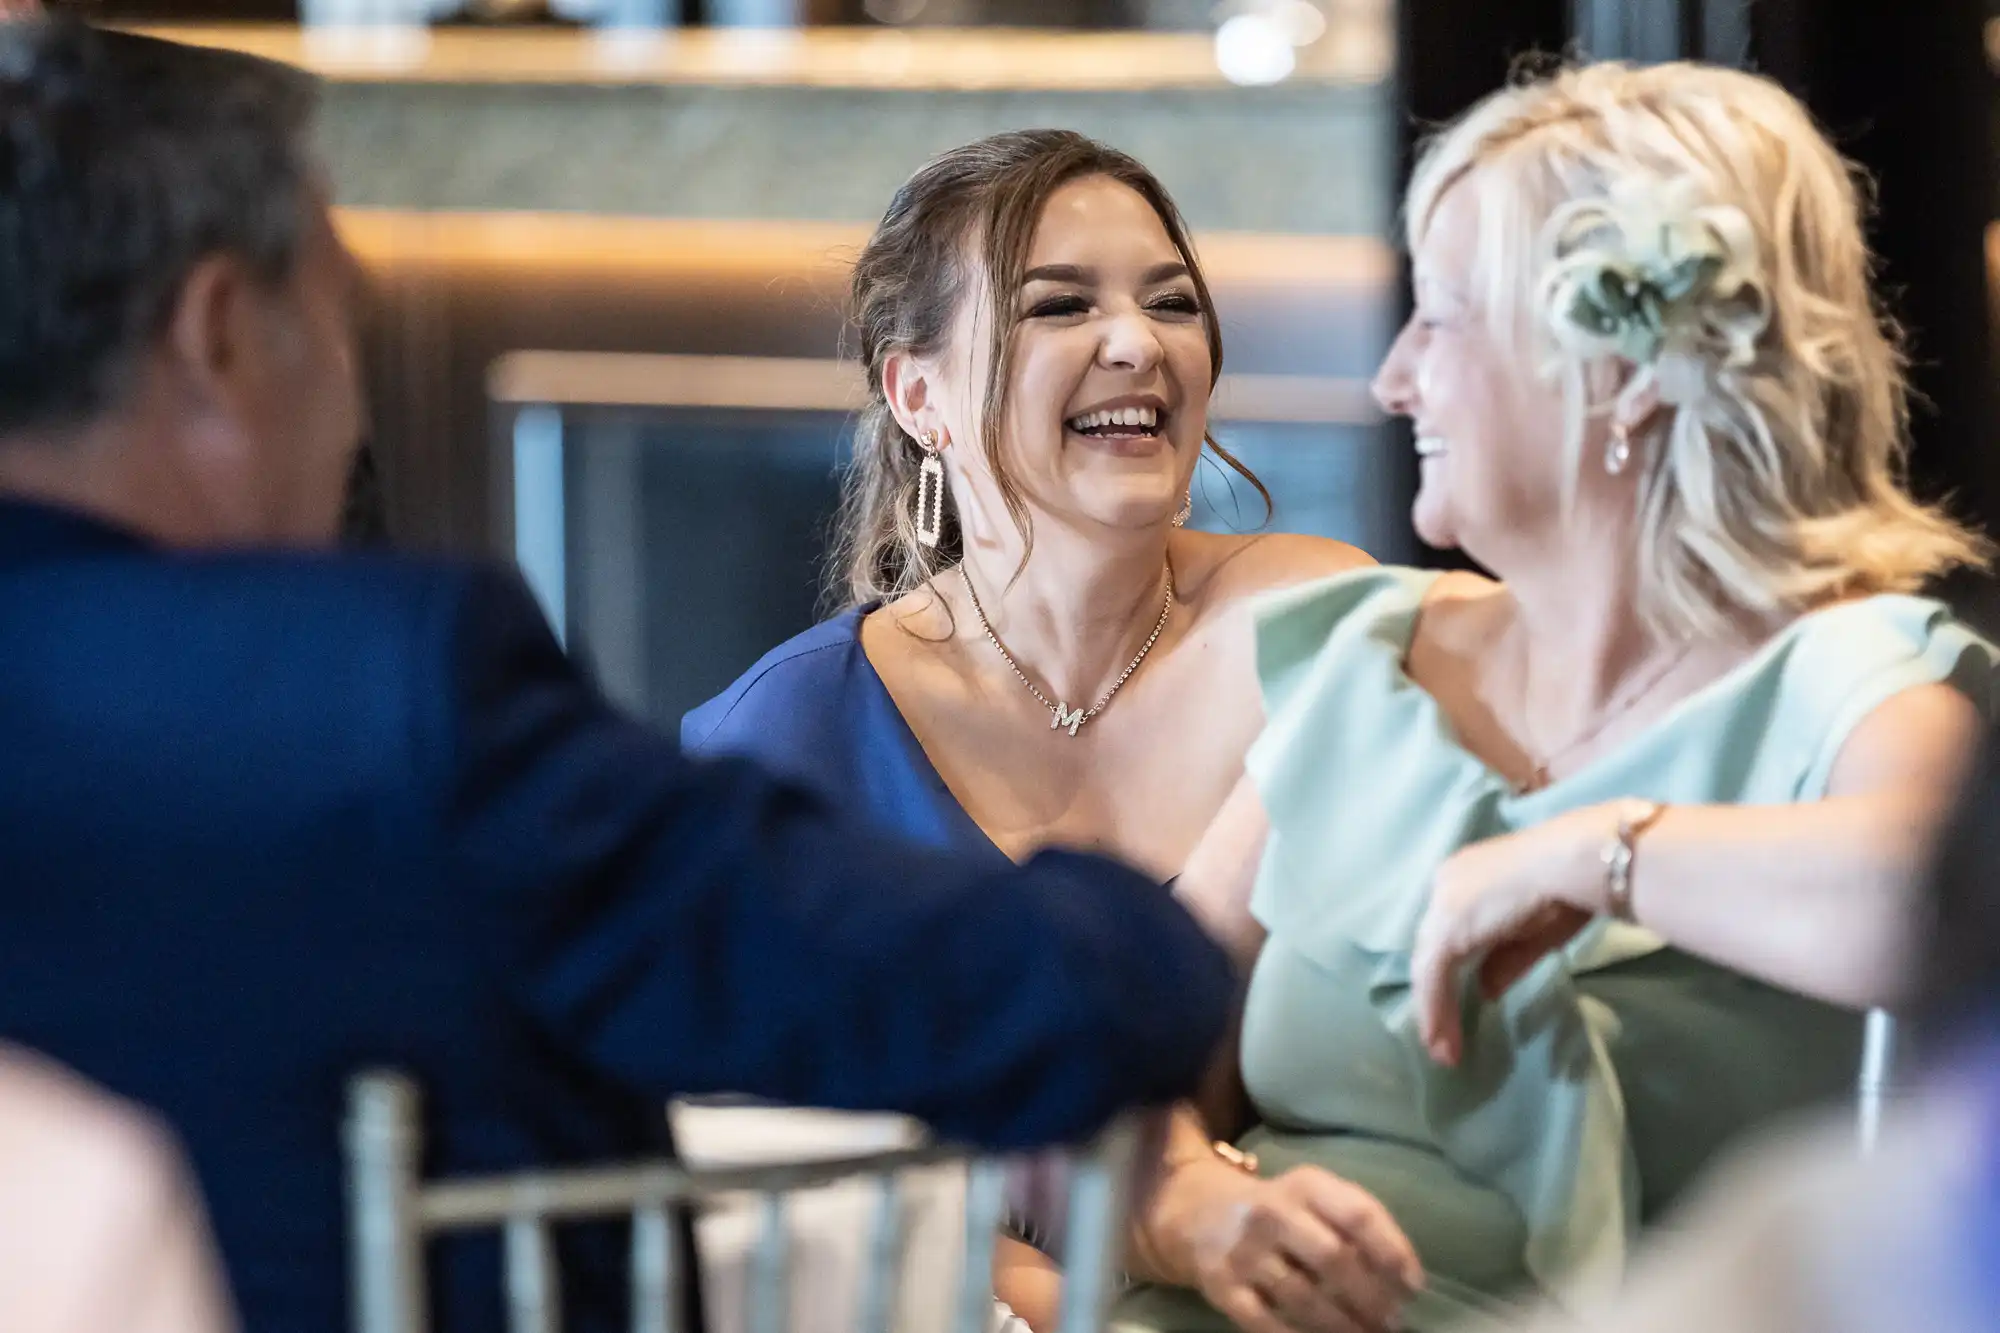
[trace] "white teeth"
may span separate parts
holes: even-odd
[[[1437,457],[1446,454],[1449,449],[1447,442],[1441,437],[1430,435],[1416,437],[1415,444],[1415,452],[1421,458]]]
[[[1150,431],[1157,428],[1159,414],[1155,408],[1148,406],[1129,406],[1118,409],[1100,410],[1080,415],[1068,423],[1072,429],[1083,431],[1111,426],[1143,428]]]

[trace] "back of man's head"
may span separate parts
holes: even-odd
[[[334,372],[348,374],[346,308],[332,309],[331,285],[346,283],[344,256],[332,240],[308,142],[317,86],[307,75],[273,62],[92,27],[72,18],[51,16],[0,22],[0,491],[61,492],[129,492],[138,473],[150,474],[146,490],[176,501],[176,514],[117,514],[166,537],[227,542],[318,536],[315,523],[276,509],[318,506],[319,497],[299,494],[325,473],[343,481],[356,427]],[[118,443],[116,467],[71,445],[122,414],[136,414]],[[320,293],[301,277],[321,250],[334,254]],[[331,414],[316,432],[298,422],[316,414]],[[253,491],[270,513],[249,513]],[[338,519],[338,485],[326,521]],[[131,508],[114,495],[100,508]]]
[[[0,24],[0,368],[0,434],[74,422],[103,410],[116,399],[145,341],[159,330],[179,285],[198,258],[218,250],[232,251],[276,280],[294,263],[306,220],[306,163],[301,144],[313,101],[312,84],[280,65],[96,29],[63,17]]]

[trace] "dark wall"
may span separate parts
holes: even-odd
[[[1995,89],[1982,38],[1991,0],[1759,0],[1753,11],[1753,62],[1802,97],[1849,155],[1876,180],[1879,207],[1871,229],[1891,310],[1907,329],[1913,356],[1912,381],[1923,398],[1914,425],[1913,481],[1928,499],[1951,494],[1960,513],[2000,537],[2000,451],[1996,451],[1992,309],[1986,239],[1996,183],[1994,128]]]
[[[1501,85],[1520,59],[1562,52],[1569,34],[1569,0],[1400,0],[1398,18],[1399,147],[1395,188],[1398,196],[1408,180],[1418,147],[1427,130],[1449,121]],[[1416,462],[1406,422],[1398,422],[1386,436],[1400,469],[1397,481],[1405,508],[1416,492]],[[1468,562],[1456,552],[1440,552],[1411,539],[1423,564],[1468,568]],[[1410,297],[1408,258],[1405,254],[1397,295],[1396,322],[1407,316]]]

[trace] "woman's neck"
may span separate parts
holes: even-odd
[[[1696,642],[1686,633],[1664,633],[1649,623],[1643,613],[1638,560],[1623,541],[1578,542],[1528,558],[1513,558],[1490,565],[1511,593],[1515,634],[1524,640],[1538,694],[1543,681],[1561,682],[1560,693],[1596,705],[1618,693],[1631,675],[1649,669],[1661,656],[1734,657],[1779,631],[1790,617],[1784,613],[1762,614],[1742,608],[1727,615],[1719,631]]]
[[[1023,565],[1020,542],[968,540],[963,569],[977,596],[977,609],[964,596],[963,578],[941,577],[939,587],[964,614],[958,617],[959,636],[983,640],[987,625],[1028,676],[1057,699],[1088,708],[1110,687],[1159,624],[1168,578],[1167,534],[1148,531],[1121,535],[1129,539],[1110,542],[1045,523],[1037,524],[1034,549]]]
[[[1491,647],[1507,662],[1502,673],[1512,677],[1517,706],[1524,707],[1532,721],[1545,719],[1559,732],[1566,716],[1588,717],[1615,697],[1634,673],[1645,671],[1661,650],[1674,651],[1679,645],[1663,644],[1638,609],[1638,564],[1633,551],[1633,535],[1625,524],[1587,511],[1571,514],[1566,520],[1508,533],[1505,542],[1484,543],[1475,556],[1501,579],[1510,594],[1510,623]]]
[[[1685,645],[1665,640],[1649,626],[1639,609],[1637,563],[1617,534],[1598,533],[1559,543],[1540,543],[1493,554],[1488,562],[1509,590],[1510,621],[1504,634],[1492,640],[1498,678],[1496,703],[1515,713],[1531,739],[1552,747],[1587,729],[1610,709],[1622,709],[1633,684],[1659,672],[1672,654],[1684,652]]]
[[[1619,693],[1625,681],[1664,648],[1639,617],[1623,580],[1588,576],[1544,581],[1515,578],[1505,580],[1513,601],[1513,650],[1523,665],[1527,695],[1531,703],[1544,696],[1560,694],[1576,712],[1591,714]]]

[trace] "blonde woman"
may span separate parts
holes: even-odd
[[[1422,474],[1413,519],[1429,542],[1465,549],[1502,581],[1401,569],[1365,570],[1269,598],[1258,617],[1259,664],[1269,727],[1180,886],[1252,968],[1235,1089],[1184,1130],[1142,1237],[1155,1286],[1129,1302],[1135,1327],[1251,1330],[1472,1327],[1542,1293],[1577,1303],[1618,1283],[1632,1237],[1745,1125],[1848,1084],[1858,1023],[1847,1009],[1896,995],[1912,874],[1990,709],[1995,652],[1918,591],[1935,575],[1983,558],[1981,542],[1900,487],[1906,409],[1899,355],[1872,295],[1853,175],[1797,103],[1770,81],[1720,68],[1600,64],[1497,92],[1429,145],[1406,201],[1416,306],[1376,381],[1383,406],[1414,421]],[[1422,1291],[1402,1309],[1381,1297],[1397,1258],[1365,1217],[1305,1202],[1335,1179],[1381,1202],[1423,1262]],[[1210,1151],[1208,1138],[1235,1139],[1258,1160]]]

